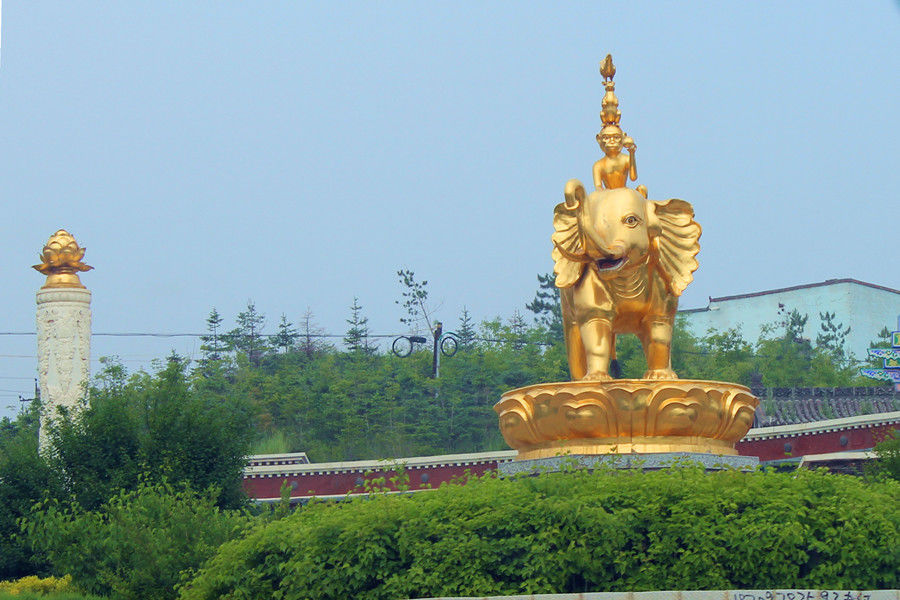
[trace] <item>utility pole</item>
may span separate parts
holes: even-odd
[[[440,350],[439,345],[442,334],[442,322],[436,321],[433,333],[433,360],[432,377],[436,379],[439,378],[440,360]]]

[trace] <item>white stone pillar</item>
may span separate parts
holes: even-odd
[[[43,453],[48,447],[48,424],[60,416],[60,409],[65,409],[70,418],[74,417],[86,403],[86,388],[90,372],[91,306],[91,294],[81,282],[77,273],[93,269],[82,262],[85,251],[66,230],[58,230],[48,241],[40,255],[42,262],[32,268],[47,276],[46,282],[36,294],[37,310],[37,336],[39,383],[42,407],[38,449]]]
[[[66,288],[40,289],[36,294],[37,308],[37,336],[39,381],[42,404],[39,447],[42,452],[47,448],[49,421],[58,417],[60,407],[65,408],[72,417],[85,405],[86,387],[90,372],[91,311],[90,307],[91,293],[88,289]]]

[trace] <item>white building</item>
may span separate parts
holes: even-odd
[[[835,322],[851,328],[844,347],[858,359],[864,359],[869,345],[884,327],[894,331],[900,312],[900,291],[852,279],[836,279],[823,282],[717,298],[709,297],[709,305],[705,308],[683,310],[679,312],[695,335],[702,336],[710,329],[723,330],[739,327],[745,340],[752,343],[757,341],[764,325],[778,321],[793,310],[809,317],[804,335],[814,343],[820,329],[820,313],[835,312]]]

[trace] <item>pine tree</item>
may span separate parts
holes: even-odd
[[[288,321],[285,314],[282,314],[277,333],[273,337],[272,341],[275,346],[282,349],[282,352],[286,353],[294,348],[299,337],[298,331],[294,328],[293,324]]]
[[[350,307],[351,311],[351,318],[346,321],[350,327],[348,329],[343,340],[349,351],[356,353],[374,353],[374,348],[370,347],[368,338],[369,334],[368,323],[368,318],[362,316],[362,307],[358,302],[358,298],[354,297],[353,305]]]
[[[253,301],[248,299],[246,310],[238,313],[236,320],[238,326],[227,334],[229,341],[234,348],[245,353],[251,364],[258,367],[265,352],[269,349],[262,332],[265,326],[265,316],[258,312]]]
[[[808,321],[808,315],[802,315],[795,309],[789,312],[785,324],[786,338],[798,344],[809,343],[808,339],[804,337],[805,327]]]
[[[207,364],[213,361],[219,361],[230,348],[227,342],[227,334],[221,331],[222,327],[223,319],[214,307],[206,320],[208,335],[200,336],[201,344],[200,348],[203,356],[200,363]]]
[[[820,319],[820,331],[816,339],[816,346],[830,356],[839,363],[842,363],[846,357],[845,352],[845,343],[847,335],[850,333],[851,326],[843,327],[842,323],[835,323],[836,313],[826,311],[825,313],[819,313]]]
[[[471,349],[475,343],[477,334],[468,310],[464,305],[459,319],[460,323],[457,333],[460,349],[465,350]]]
[[[805,326],[809,318],[795,310],[787,311],[786,307],[780,306],[778,313],[778,319],[775,323],[765,326],[756,347],[757,369],[763,376],[763,383],[768,386],[778,385],[794,387],[809,384],[816,376],[813,370],[813,349],[810,340],[804,337]]]
[[[308,306],[301,322],[301,330],[299,338],[299,350],[309,358],[317,353],[325,350],[329,346],[322,339],[325,331],[316,325],[314,319],[311,309]]]
[[[563,333],[559,289],[555,284],[555,276],[552,272],[537,275],[539,287],[532,302],[526,304],[526,308],[535,315],[535,322],[548,329],[548,340],[552,343],[563,343]]]
[[[509,330],[512,337],[513,348],[518,350],[524,346],[526,341],[526,335],[528,327],[524,317],[519,311],[518,309],[515,309],[512,316],[509,321]]]

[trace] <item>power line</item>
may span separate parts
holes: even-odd
[[[185,333],[137,332],[93,332],[91,337],[141,337],[164,338],[193,337],[191,338],[215,337],[207,333]],[[307,333],[299,333],[295,335],[298,339],[309,338],[318,338],[341,339],[345,338],[347,334]],[[476,337],[472,340],[495,343],[531,343],[541,345],[553,345],[549,342],[530,342],[522,340],[510,340]],[[369,334],[364,337],[371,338],[387,339],[407,336],[407,333],[388,333],[386,334]],[[36,332],[0,332],[0,336],[35,336]],[[281,334],[273,334],[256,334],[257,337],[266,338],[279,338]],[[226,333],[216,336],[224,341],[229,337]]]
[[[91,337],[106,337],[163,338],[192,338],[215,337],[207,333],[190,333],[174,332],[170,333],[154,332],[93,332]],[[473,341],[492,343],[508,343],[544,346],[552,346],[553,342],[537,341],[515,340],[493,338],[473,337]],[[299,333],[296,338],[341,339],[345,338],[346,334],[310,333]],[[387,339],[407,336],[406,333],[391,333],[387,334],[368,334],[366,338]],[[35,336],[36,332],[0,332],[0,336]],[[681,353],[704,356],[719,353],[707,351],[685,350],[677,350]],[[8,355],[0,354],[0,358],[33,358],[35,355]],[[278,338],[280,334],[255,334],[261,338]],[[226,333],[216,336],[224,341],[228,337]]]
[[[146,332],[93,332],[91,337],[153,337],[164,338],[187,337],[201,338],[202,337],[214,337],[213,335],[205,333],[168,333]],[[347,336],[345,334],[341,334],[299,333],[298,336],[302,338],[342,338]],[[36,336],[36,332],[0,332],[0,336]],[[366,337],[375,338],[388,338],[397,337],[405,334],[370,334]],[[259,337],[263,337],[272,338],[277,337],[281,334],[255,334]],[[221,334],[215,337],[224,338],[228,338],[227,334]]]

